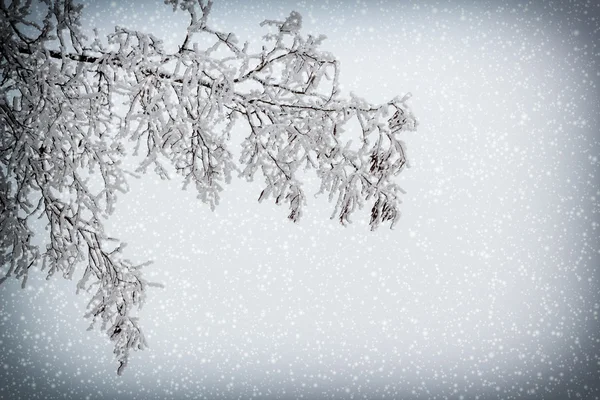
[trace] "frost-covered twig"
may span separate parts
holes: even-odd
[[[405,147],[399,136],[401,132],[415,129],[417,123],[406,102],[408,95],[377,106],[358,97],[342,98],[339,92],[339,63],[333,55],[318,49],[325,37],[301,36],[302,15],[293,11],[285,21],[265,20],[262,25],[274,27],[276,31],[265,35],[261,52],[251,54],[248,43],[240,45],[235,35],[211,29],[209,22],[212,0],[166,0],[168,4],[189,14],[189,25],[184,40],[176,53],[166,53],[159,39],[151,35],[117,26],[105,43],[97,37],[90,42],[82,33],[78,20],[83,8],[69,0],[48,0],[46,16],[41,24],[29,17],[30,3],[0,3],[0,262],[6,271],[0,282],[12,275],[22,280],[24,286],[30,268],[40,261],[50,277],[57,272],[70,279],[79,265],[84,265],[83,277],[77,285],[78,290],[94,291],[86,315],[113,339],[121,373],[128,360],[130,350],[147,346],[133,311],[142,304],[148,284],[141,276],[140,268],[120,256],[125,244],[107,237],[102,222],[113,210],[117,193],[129,190],[121,162],[125,154],[124,142],[132,139],[143,158],[137,171],[144,172],[150,167],[162,178],[169,178],[165,164],[169,162],[184,179],[184,185],[194,185],[200,199],[215,208],[225,183],[230,182],[233,171],[251,181],[259,170],[266,183],[258,201],[271,198],[290,207],[289,219],[299,221],[307,199],[297,172],[301,165],[315,170],[321,181],[320,193],[327,193],[335,204],[333,216],[345,225],[356,210],[371,201],[371,230],[389,220],[392,226],[399,218],[400,188],[393,179],[407,164]],[[239,165],[234,162],[228,143],[236,121],[251,128],[243,143]],[[48,225],[44,249],[34,245],[31,220],[42,217]],[[354,119],[361,125],[361,141],[355,150],[343,134],[347,123]],[[210,35],[215,43],[206,49],[199,49],[195,35]],[[115,106],[115,98],[127,98],[127,110],[121,113]]]

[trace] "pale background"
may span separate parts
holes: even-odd
[[[596,398],[600,397],[599,264],[598,227],[600,223],[598,85],[600,8],[595,2],[458,2],[216,1],[211,24],[255,43],[268,31],[258,26],[263,19],[283,19],[294,9],[304,16],[303,32],[329,36],[323,47],[341,59],[343,88],[378,104],[410,90],[412,107],[420,122],[419,131],[405,135],[411,167],[397,179],[405,191],[402,217],[394,230],[368,231],[368,208],[354,215],[354,224],[345,228],[329,218],[334,206],[324,197],[312,198],[318,187],[314,178],[307,181],[308,201],[304,218],[296,226],[286,219],[287,208],[257,202],[262,181],[249,184],[237,179],[223,192],[222,202],[215,212],[195,199],[194,191],[182,192],[179,177],[167,183],[150,174],[131,183],[131,193],[121,196],[116,212],[107,224],[110,233],[128,242],[127,255],[135,261],[154,260],[145,275],[167,287],[151,291],[140,319],[151,348],[134,354],[123,377],[116,377],[111,343],[97,331],[86,332],[85,295],[75,296],[75,283],[33,274],[25,291],[13,280],[0,287],[0,398],[267,398],[514,398]],[[106,34],[115,24],[150,32],[174,46],[183,40],[187,16],[150,1],[90,2],[84,11],[86,23]]]

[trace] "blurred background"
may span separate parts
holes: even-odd
[[[214,213],[197,199],[193,190],[182,191],[179,176],[164,182],[151,173],[130,182],[131,191],[119,199],[116,212],[107,223],[108,233],[129,243],[125,254],[134,261],[155,260],[145,271],[147,279],[165,284],[165,289],[152,289],[140,317],[150,348],[134,354],[123,376],[117,378],[111,343],[83,318],[88,297],[75,294],[75,283],[33,272],[25,290],[13,279],[0,286],[0,399],[306,398],[539,399],[600,398],[599,268],[600,264],[599,106],[600,8],[599,2],[468,1],[216,1],[208,24],[257,45],[268,30],[258,25],[265,19],[285,19],[293,9],[303,14],[303,33],[328,35],[323,47],[340,59],[343,96],[352,92],[375,104],[412,91],[411,105],[420,123],[418,132],[405,134],[411,166],[397,180],[404,190],[402,217],[394,229],[368,230],[369,209],[357,212],[348,228],[329,218],[335,204],[309,194],[305,215],[298,225],[287,221],[287,208],[257,201],[263,182],[235,179],[222,194],[222,201]],[[119,25],[154,34],[176,49],[185,36],[188,18],[160,1],[86,1],[83,18],[86,29],[97,27],[102,37]],[[308,173],[306,193],[317,193],[318,181]],[[245,131],[241,126],[234,143],[239,143]]]

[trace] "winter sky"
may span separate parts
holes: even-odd
[[[369,209],[357,212],[348,228],[329,218],[334,207],[323,197],[309,198],[300,224],[287,221],[287,208],[257,201],[263,183],[234,180],[222,194],[222,202],[213,213],[189,191],[182,191],[178,176],[165,183],[151,173],[130,182],[131,191],[119,199],[116,212],[107,223],[110,234],[128,242],[127,257],[140,261],[154,259],[145,276],[166,286],[151,291],[140,317],[150,348],[133,354],[124,376],[117,377],[111,342],[98,331],[86,331],[85,294],[75,295],[75,282],[33,273],[24,291],[16,279],[0,286],[0,399],[224,399],[245,398],[532,399],[600,398],[600,244],[599,119],[600,3],[593,1],[437,1],[215,1],[209,24],[256,44],[269,29],[258,24],[265,19],[283,19],[293,10],[302,13],[304,33],[327,35],[323,48],[339,57],[344,95],[352,92],[377,104],[411,91],[411,104],[420,124],[417,132],[404,135],[411,167],[397,178],[407,194],[403,196],[402,217],[394,229],[368,230]],[[84,10],[85,29],[96,27],[103,36],[117,25],[152,33],[174,48],[183,40],[188,17],[157,1],[89,1]],[[307,194],[318,190],[317,181],[307,175]]]

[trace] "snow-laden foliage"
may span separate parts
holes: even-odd
[[[240,45],[234,34],[216,31],[208,25],[212,1],[166,0],[174,11],[183,10],[191,18],[185,39],[177,52],[168,54],[155,36],[117,26],[105,41],[85,38],[79,20],[83,8],[69,0],[45,0],[45,17],[31,16],[31,1],[13,1],[8,5],[1,1],[0,38],[0,257],[5,279],[13,275],[25,284],[29,270],[39,262],[49,277],[57,272],[70,279],[79,264],[86,268],[76,288],[93,293],[86,315],[114,340],[120,374],[127,363],[131,349],[144,349],[146,342],[133,312],[142,305],[148,284],[139,273],[142,267],[120,257],[125,244],[104,234],[103,221],[112,212],[118,192],[127,192],[127,172],[121,165],[127,141],[133,140],[143,157],[137,173],[152,167],[161,178],[168,178],[166,162],[196,188],[199,198],[214,208],[219,203],[219,194],[234,172],[251,181],[259,170],[266,183],[258,201],[271,198],[290,207],[289,219],[298,222],[307,199],[297,172],[301,166],[314,169],[321,181],[321,191],[336,203],[333,214],[344,225],[355,211],[370,201],[372,230],[388,220],[392,226],[399,218],[400,188],[393,179],[407,164],[405,147],[398,134],[416,128],[416,120],[406,104],[408,95],[377,106],[353,95],[348,99],[339,97],[339,64],[333,55],[318,49],[325,37],[301,36],[302,15],[294,11],[285,21],[266,20],[261,24],[271,28],[259,53],[250,52],[248,43]],[[250,134],[245,138],[239,163],[235,164],[228,144],[235,122],[248,125]],[[344,126],[353,118],[361,125],[361,142],[354,149],[344,135]],[[48,223],[42,246],[35,244],[31,220],[42,218]],[[200,49],[196,37],[202,34],[215,39],[212,46]],[[125,101],[125,114],[115,109]]]

